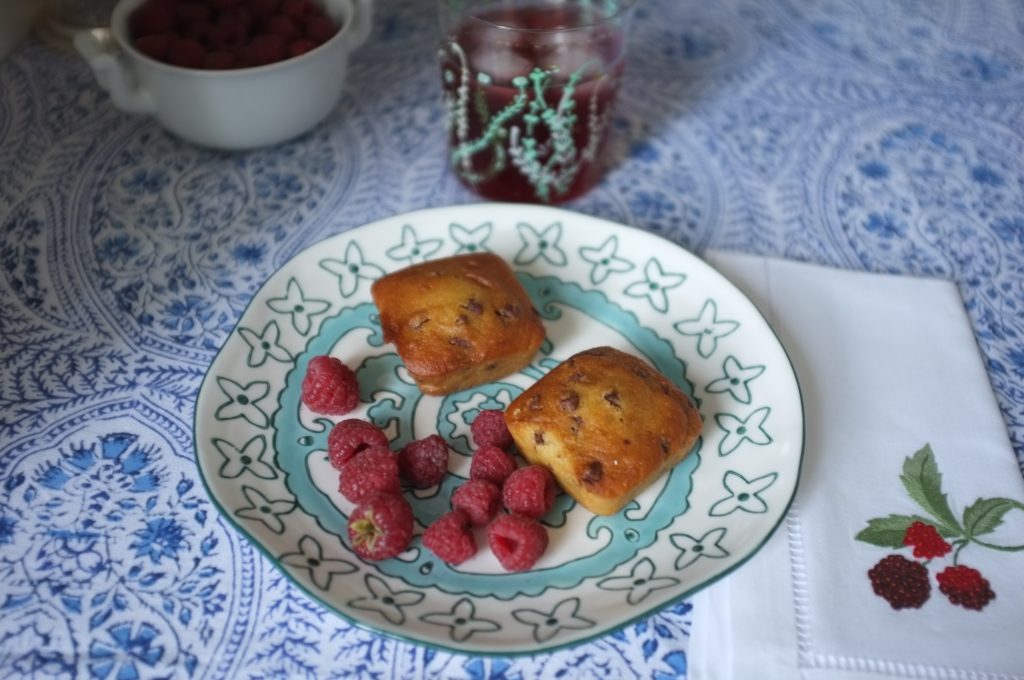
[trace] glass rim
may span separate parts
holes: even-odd
[[[473,14],[465,13],[463,19],[494,29],[518,33],[539,35],[546,34],[563,33],[597,27],[610,23],[630,12],[640,0],[621,0],[620,7],[614,14],[610,14],[593,21],[569,26],[550,28],[529,28],[510,26],[486,19],[481,18]],[[565,5],[564,1],[550,6]],[[548,5],[548,2],[543,2],[536,5]],[[442,0],[445,5],[450,0]]]

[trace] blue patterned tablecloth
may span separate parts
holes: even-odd
[[[446,171],[433,6],[420,0],[379,0],[374,34],[355,56],[344,101],[323,125],[293,143],[252,153],[220,154],[180,143],[148,119],[116,112],[81,60],[30,38],[0,65],[0,676],[322,678],[345,677],[684,677],[691,606],[686,602],[596,642],[534,658],[470,658],[399,643],[353,627],[305,597],[217,514],[199,483],[193,457],[191,414],[203,374],[257,286],[293,254],[334,233],[403,211],[475,200]],[[1024,3],[1019,0],[731,0],[724,2],[641,0],[631,46],[628,83],[615,122],[615,167],[602,185],[569,208],[653,230],[698,253],[711,247],[766,254],[848,268],[950,278],[960,286],[1018,457],[1024,463]]]

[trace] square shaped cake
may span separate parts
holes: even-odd
[[[505,412],[506,424],[522,455],[531,463],[543,465],[551,471],[562,488],[585,508],[603,516],[614,514],[688,454],[702,431],[702,417],[690,398],[656,369],[637,357],[610,347],[598,347],[575,354],[552,370],[513,401]]]
[[[497,255],[484,252],[453,256],[413,265],[380,278],[371,286],[371,294],[378,309],[384,340],[393,343],[408,372],[425,394],[443,395],[495,380],[519,370],[530,361],[545,337],[544,327],[525,290],[508,264]]]

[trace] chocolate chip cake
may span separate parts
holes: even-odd
[[[654,368],[636,356],[608,347],[600,347],[580,352],[563,362],[514,400],[506,411],[506,423],[521,453],[531,463],[548,466],[563,489],[585,508],[603,516],[618,512],[665,471],[676,465],[690,452],[702,429],[702,418],[690,398]]]
[[[425,394],[443,395],[495,380],[519,370],[529,362],[545,338],[544,327],[526,292],[507,263],[493,253],[471,253],[420,263],[384,276],[371,285],[371,294],[377,307],[385,341],[393,343],[408,372]]]

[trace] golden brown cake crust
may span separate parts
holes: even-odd
[[[529,362],[544,340],[544,328],[527,294],[506,261],[491,253],[471,253],[420,263],[392,273],[375,281],[370,292],[378,309],[385,342],[393,342],[405,366],[422,391],[428,394],[446,394],[494,380],[519,370]]]
[[[600,347],[578,353],[555,368],[513,401],[506,411],[506,423],[522,454],[531,463],[544,465],[550,469],[564,490],[589,510],[602,515],[614,514],[668,469],[683,459],[693,446],[702,429],[702,418],[690,399],[667,378],[639,358],[609,347]]]

